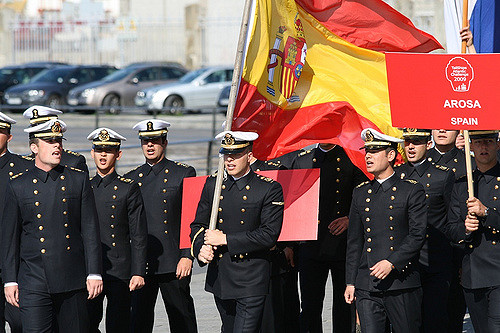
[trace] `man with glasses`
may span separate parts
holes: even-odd
[[[374,175],[374,179],[361,184],[354,190],[349,218],[346,265],[346,280],[345,301],[350,304],[355,301],[362,332],[367,333],[385,332],[387,319],[389,320],[395,332],[420,333],[422,292],[418,267],[418,256],[425,239],[427,216],[425,201],[425,193],[422,185],[413,180],[402,179],[396,175],[393,168],[397,153],[397,146],[402,140],[380,133],[370,128],[362,131],[361,137],[365,142],[364,146],[367,171]]]
[[[133,129],[138,131],[143,153],[146,160],[144,164],[127,173],[124,177],[134,180],[140,187],[145,207],[148,233],[148,239],[145,286],[133,294],[132,305],[132,328],[134,332],[152,332],[154,321],[154,312],[158,291],[161,292],[169,320],[171,332],[188,333],[197,332],[197,327],[193,300],[190,294],[190,286],[192,263],[193,259],[188,249],[179,250],[183,182],[184,178],[196,176],[195,168],[185,164],[167,159],[165,155],[168,142],[167,134],[170,123],[157,119],[143,120],[135,125]]]
[[[452,268],[452,248],[449,241],[444,233],[447,219],[447,212],[453,186],[455,180],[454,173],[447,167],[431,163],[427,158],[427,153],[432,143],[431,138],[431,131],[425,129],[403,128],[404,149],[408,162],[395,168],[396,174],[402,179],[413,179],[423,185],[426,192],[427,214],[428,223],[425,242],[420,253],[419,264],[423,294],[422,305],[422,316],[423,332],[446,332],[448,328],[447,304]]]
[[[94,199],[87,173],[61,165],[63,131],[67,130],[65,123],[55,118],[35,126],[24,130],[29,134],[30,148],[35,156],[35,166],[28,171],[11,177],[6,195],[9,199],[5,204],[2,221],[2,270],[6,300],[14,306],[20,307],[23,332],[88,332],[88,318],[86,301],[99,295],[102,291],[100,235]]]

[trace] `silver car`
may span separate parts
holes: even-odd
[[[176,82],[160,85],[138,91],[135,101],[136,106],[144,107],[149,114],[159,110],[163,110],[170,113],[179,113],[186,110],[195,111],[217,107],[218,98],[221,92],[225,87],[230,86],[233,73],[233,68],[229,66],[217,66],[198,69],[188,73]]]
[[[178,64],[162,63],[136,63],[128,66],[98,81],[72,89],[69,93],[67,99],[68,104],[77,110],[88,111],[92,111],[101,107],[106,108],[109,113],[119,113],[122,107],[134,106],[134,98],[139,90],[168,82],[174,81],[186,74],[187,70]]]

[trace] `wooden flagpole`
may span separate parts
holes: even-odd
[[[236,95],[242,70],[242,64],[249,23],[251,8],[253,1],[251,0],[245,0],[244,9],[238,42],[231,87],[227,112],[226,121],[224,130],[231,130],[232,120],[236,102]],[[216,226],[222,184],[224,171],[224,158],[222,154],[219,158],[218,168],[210,219],[209,229],[213,230]]]
[[[470,142],[469,133],[468,129],[463,131],[465,143],[465,153],[466,169],[468,189],[468,194],[469,198],[474,197],[474,193],[472,173],[472,166],[470,150]],[[462,28],[468,27],[468,0],[463,0],[462,23]],[[462,40],[461,50],[461,54],[465,54],[467,49],[467,42]]]

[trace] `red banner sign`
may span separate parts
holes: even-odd
[[[387,72],[392,121],[393,127],[403,127],[437,129],[465,129],[472,130],[476,129],[487,130],[500,128],[500,114],[498,110],[500,103],[500,87],[499,74],[500,54],[425,54],[403,53],[386,53]]]
[[[300,169],[296,170],[258,171],[262,175],[273,179],[277,181],[282,185],[284,197],[284,217],[282,230],[278,240],[281,241],[292,241],[313,240],[317,239],[319,199],[319,177],[320,173],[319,169]],[[200,199],[202,190],[207,176],[186,178],[183,184],[183,199],[181,223],[180,248],[188,248],[191,246],[190,241],[190,223],[194,220],[198,203]]]

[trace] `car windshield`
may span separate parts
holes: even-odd
[[[109,82],[113,82],[118,81],[129,75],[131,73],[135,71],[137,69],[133,67],[128,67],[120,70],[116,71],[109,75],[108,75],[102,79],[102,81]]]
[[[39,73],[32,78],[32,82],[38,82],[59,83],[63,83],[65,79],[66,76],[73,71],[73,68],[61,68],[59,69],[55,69],[45,70]]]
[[[0,69],[0,83],[4,83],[7,82],[13,73],[15,71],[12,69]]]
[[[202,74],[208,70],[208,68],[203,68],[201,69],[200,69],[189,72],[183,76],[179,79],[179,82],[184,83],[190,83]]]

